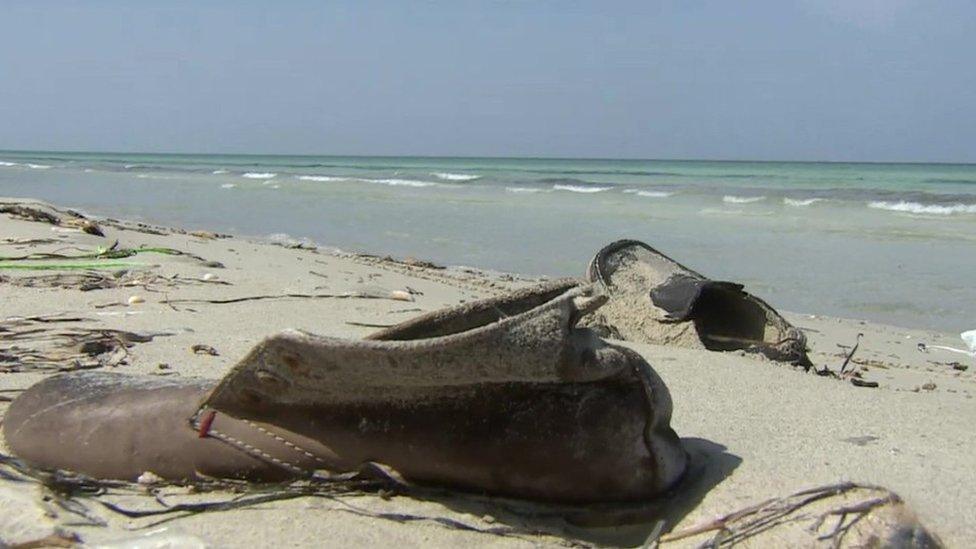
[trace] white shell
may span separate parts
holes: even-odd
[[[163,480],[161,477],[150,471],[146,471],[140,475],[137,479],[137,483],[141,485],[150,485],[157,484],[163,482]]]
[[[409,292],[402,290],[395,290],[391,291],[389,295],[390,299],[402,301],[414,301],[413,296]]]

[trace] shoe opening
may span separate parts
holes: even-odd
[[[518,293],[504,298],[475,302],[465,306],[438,313],[427,315],[372,335],[367,339],[382,340],[407,340],[440,337],[460,333],[493,323],[509,317],[521,314],[542,305],[566,292],[572,286],[568,284],[558,286],[547,290],[530,293]]]
[[[765,343],[767,320],[766,311],[757,303],[752,300],[742,291],[731,287],[720,285],[705,285],[694,304],[691,316],[700,340],[708,350],[727,351],[745,349]]]

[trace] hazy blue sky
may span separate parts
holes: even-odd
[[[976,2],[929,0],[610,1],[276,2],[0,1],[0,149],[356,154],[926,161],[976,162]]]

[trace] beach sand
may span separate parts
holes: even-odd
[[[35,539],[59,531],[76,534],[88,545],[148,535],[177,536],[183,546],[194,540],[214,546],[433,546],[484,545],[513,546],[594,544],[641,545],[662,519],[665,532],[678,532],[762,501],[815,486],[850,481],[882,485],[898,493],[918,515],[920,521],[950,546],[967,546],[976,541],[976,517],[971,508],[976,479],[971,463],[976,447],[971,427],[976,421],[976,365],[971,358],[940,351],[920,352],[918,342],[961,347],[958,336],[834,318],[788,313],[788,318],[808,334],[814,365],[837,371],[860,332],[863,336],[853,360],[865,380],[879,383],[876,388],[854,386],[848,381],[807,373],[751,355],[632,344],[664,378],[674,398],[673,425],[693,457],[693,475],[674,497],[646,508],[637,524],[616,528],[559,508],[459,494],[435,494],[422,498],[368,494],[295,498],[240,509],[183,516],[157,526],[146,527],[164,517],[127,518],[86,497],[78,500],[101,525],[85,525],[79,516],[46,500],[38,484],[0,478],[0,539],[9,543]],[[118,243],[118,248],[158,247],[179,250],[187,255],[148,253],[98,261],[130,264],[103,271],[110,279],[79,278],[85,271],[0,269],[3,327],[28,332],[14,341],[10,331],[0,331],[1,350],[30,349],[65,354],[55,347],[69,328],[154,334],[153,339],[101,357],[108,371],[218,379],[261,338],[278,330],[296,328],[331,336],[355,338],[426,312],[534,283],[532,278],[460,268],[441,269],[413,260],[401,261],[207,233],[205,227],[173,229],[99,219],[105,237],[4,214],[0,216],[0,255],[6,258],[36,253],[83,254]],[[0,415],[19,391],[55,372],[35,364],[0,362]],[[813,538],[798,521],[771,529],[748,541],[755,545],[809,544]],[[131,508],[159,508],[151,494],[122,490],[100,498]],[[196,493],[184,487],[161,488],[168,502],[227,500],[229,492]],[[286,294],[342,296],[338,297],[286,297],[226,303],[193,302]],[[716,533],[710,532],[663,545],[695,546]],[[217,356],[191,350],[196,344],[213,347]],[[392,291],[410,295],[412,302],[392,298]],[[131,272],[120,279],[110,274],[123,268]],[[123,285],[83,291],[80,286]],[[64,322],[40,322],[65,317],[78,319]],[[47,260],[2,263],[42,264]]]

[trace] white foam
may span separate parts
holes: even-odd
[[[949,215],[962,213],[963,214],[976,214],[976,204],[935,205],[929,205],[912,202],[903,201],[897,202],[873,201],[868,204],[869,208],[908,213],[917,214]]]
[[[333,176],[327,176],[311,175],[309,176],[297,176],[298,179],[306,181],[325,182],[355,181],[360,182],[378,184],[382,184],[392,186],[426,187],[435,186],[437,183],[427,181],[393,178],[380,178],[376,179],[364,178],[357,178]]]
[[[233,183],[225,183],[220,186],[225,189],[235,188],[237,185]]]
[[[815,203],[823,201],[825,199],[819,198],[797,199],[785,198],[782,200],[785,205],[797,207],[804,207],[809,206]]]
[[[226,170],[220,169],[210,172],[214,175],[226,174],[229,172]]]
[[[464,174],[460,174],[445,172],[434,172],[430,174],[443,180],[454,181],[469,181],[478,179],[482,176],[476,175]]]
[[[660,191],[653,191],[633,189],[628,189],[623,191],[624,193],[629,194],[635,194],[639,196],[651,198],[666,198],[671,196],[675,193],[670,192]]]
[[[534,193],[545,192],[545,190],[540,188],[518,187],[506,187],[506,192],[517,193]]]
[[[52,168],[51,167],[50,165],[37,164],[30,163],[26,164],[26,166],[31,169],[42,169],[40,170]]]
[[[278,174],[269,172],[247,172],[242,175],[242,177],[252,179],[269,179],[273,178]]]
[[[285,246],[293,246],[300,245],[308,247],[318,247],[317,243],[311,239],[304,237],[300,238],[296,238],[287,233],[273,233],[266,237],[270,242]]]
[[[298,176],[297,179],[307,181],[326,182],[335,182],[347,180],[348,178],[332,176],[325,176],[313,175],[311,176]]]
[[[372,183],[384,184],[392,186],[428,187],[436,185],[436,183],[414,180],[398,179],[392,178],[394,179],[358,179],[361,181]]]
[[[700,209],[698,214],[707,215],[739,216],[749,217],[770,216],[775,213],[771,211],[749,211],[742,209],[709,208],[708,208]]]
[[[740,204],[756,203],[764,200],[767,198],[764,196],[750,197],[742,197],[730,195],[723,196],[723,202],[727,203]]]
[[[960,334],[961,339],[966,343],[969,350],[972,353],[976,356],[976,330],[969,330]]]
[[[12,167],[20,165],[17,163],[4,161],[0,161],[0,166],[7,167]]]
[[[596,193],[609,190],[613,187],[582,186],[578,185],[557,184],[552,186],[554,190],[560,190],[579,193]]]

